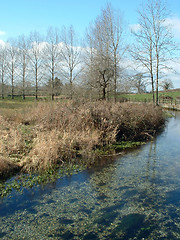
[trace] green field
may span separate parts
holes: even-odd
[[[13,100],[9,97],[2,100],[1,98],[0,101],[0,111],[4,111],[8,109],[15,110],[22,109],[25,107],[32,106],[38,102],[41,101],[51,101],[49,97],[42,97],[37,100],[39,101],[36,101],[34,96],[30,96],[23,100],[22,97],[15,97]],[[153,96],[152,98],[152,93],[148,93],[140,94],[128,93],[130,94],[118,94],[118,99],[122,99],[124,98],[128,100],[128,101],[141,102],[152,102]],[[173,102],[176,98],[176,97],[180,97],[180,89],[174,89],[176,90],[171,90],[164,92],[166,91],[159,92],[159,97],[164,96],[169,96],[173,98]],[[156,99],[156,95],[155,93],[155,97]]]
[[[46,97],[37,98],[39,99],[37,101],[34,96],[29,96],[25,98],[25,100],[21,99],[23,98],[19,96],[18,97],[14,97],[14,99],[10,98],[12,97],[3,98],[5,99],[0,99],[0,114],[3,115],[3,113],[7,112],[8,111],[10,112],[22,110],[28,107],[34,106],[35,105],[39,102],[51,101],[50,98]]]
[[[147,102],[152,101],[153,98],[152,93],[146,93],[142,94],[119,94],[118,97],[121,98],[122,98],[122,97],[127,99],[131,101]],[[169,96],[173,98],[173,102],[176,98],[176,97],[180,97],[180,91],[179,89],[177,90],[171,90],[164,92],[166,91],[162,92],[159,92],[159,97],[164,96]],[[155,97],[156,99],[156,95],[155,93]]]

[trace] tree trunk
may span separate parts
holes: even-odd
[[[153,99],[153,103],[155,103],[154,89],[154,83],[153,74],[151,72],[151,79],[152,93]]]
[[[4,98],[4,72],[2,72],[1,83],[2,83],[1,96],[3,100]]]
[[[54,93],[52,93],[51,100],[54,101]]]
[[[54,101],[54,82],[55,81],[51,80],[51,100]]]
[[[70,99],[72,100],[73,95],[73,91],[72,80],[72,76],[73,78],[72,73],[72,68],[70,71]]]
[[[11,75],[12,73],[11,78],[11,98],[14,99],[14,69],[13,71],[14,68],[12,64],[12,70]]]
[[[23,71],[23,78],[22,91],[22,99],[25,100],[25,75]]]
[[[25,100],[25,74],[26,70],[25,63],[26,65],[25,60],[25,54],[23,57],[23,74],[22,87],[22,99]]]
[[[54,91],[54,67],[52,69],[51,85],[51,100],[54,101],[54,94],[55,96]],[[54,63],[52,64],[54,65]]]
[[[11,94],[11,98],[14,99],[14,81],[12,76],[12,84],[11,89],[12,87],[11,91],[12,89]]]
[[[150,41],[150,69],[151,81],[152,91],[153,101],[153,105],[155,103],[154,88],[154,83],[153,70],[153,66],[152,51],[152,38]]]
[[[106,87],[103,86],[103,94],[102,99],[105,100],[106,98]]]
[[[38,97],[38,72],[37,71],[38,71],[36,67],[36,74],[35,73],[36,77],[35,75],[36,79],[35,92],[35,98],[37,101]]]
[[[159,56],[157,53],[157,57],[156,70],[156,106],[160,105],[159,104],[158,100],[158,96],[159,90],[158,92],[159,78]]]
[[[114,55],[114,62],[115,60],[114,67],[114,102],[118,101],[117,100],[117,57],[115,52]]]
[[[103,74],[102,76],[104,84],[102,85],[103,89],[103,94],[102,99],[105,100],[106,100],[106,89],[107,85],[106,84],[105,75]]]

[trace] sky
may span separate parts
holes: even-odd
[[[123,17],[127,24],[137,24],[138,20],[137,11],[142,2],[146,2],[146,0],[87,0],[89,1],[83,0],[0,0],[0,40],[6,41],[7,39],[12,37],[15,38],[20,35],[29,35],[30,32],[35,30],[45,35],[47,29],[51,26],[60,28],[64,25],[68,27],[72,24],[77,32],[81,35],[83,35],[87,26],[100,14],[102,8],[106,6],[107,2],[111,3],[112,7],[121,11]],[[176,29],[178,32],[180,39],[180,0],[167,0],[167,6],[172,12],[173,18],[175,22],[176,19]]]
[[[86,29],[92,21],[94,21],[101,12],[102,8],[106,7],[107,3],[111,3],[112,7],[115,9],[120,10],[127,25],[127,26],[134,25],[138,23],[138,17],[137,10],[139,6],[143,3],[148,2],[145,0],[89,0],[18,0],[0,0],[0,41],[6,41],[10,38],[16,38],[23,34],[27,36],[29,35],[29,33],[36,30],[40,33],[45,35],[47,30],[50,26],[59,28],[60,29],[64,26],[68,27],[72,24],[80,36],[83,37]],[[162,0],[167,2],[167,7],[171,12],[171,16],[169,20],[174,26],[174,29],[173,29],[176,40],[180,42],[180,0]],[[180,88],[180,80],[178,86]]]

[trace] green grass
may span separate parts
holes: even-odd
[[[122,142],[118,142],[114,144],[106,145],[105,147],[97,148],[94,152],[98,154],[105,155],[109,155],[113,154],[111,155],[124,151],[122,150],[127,150],[135,148],[145,144],[145,142],[135,141],[137,142],[131,141],[120,141]]]
[[[117,97],[122,98],[120,97],[126,98],[131,101],[143,101],[147,100],[148,101],[152,101],[152,94],[148,93],[149,94],[121,94]]]
[[[167,92],[160,92],[159,95],[162,96],[169,96],[173,98],[174,101],[176,98],[176,97],[180,97],[180,91],[173,91],[175,92],[171,91],[173,92],[169,91]]]
[[[12,116],[16,114],[18,111],[18,113],[22,112],[28,107],[29,107],[33,106],[35,102],[31,100],[27,99],[23,101],[24,100],[16,99],[13,100],[11,99],[6,98],[8,99],[0,99],[0,115],[5,116]]]
[[[36,101],[30,97],[25,99],[26,100],[23,100],[19,97],[15,99],[6,98],[4,99],[0,99],[0,108],[16,109],[23,108],[25,106],[33,104]]]
[[[51,98],[47,96],[38,97],[38,100],[36,100],[34,96],[27,96],[24,101],[22,98],[23,97],[17,96],[13,98],[15,99],[10,98],[12,97],[7,97],[3,99],[0,99],[0,112],[2,112],[8,110],[17,110],[17,111],[22,109],[22,110],[27,107],[34,106],[36,103],[41,102],[51,102]],[[54,100],[57,101],[63,101],[61,100]]]
[[[23,98],[19,96],[13,99],[10,97],[8,97],[4,99],[0,99],[0,115],[4,116],[8,116],[18,113],[22,112],[27,108],[35,106],[37,103],[41,101],[46,102],[51,101],[50,98],[46,97],[39,97],[37,101],[34,96],[30,96],[25,98],[25,100],[21,99]]]
[[[147,101],[152,101],[153,98],[152,93],[145,93],[143,94],[119,94],[118,96],[119,98],[123,97],[129,99],[127,100],[144,102]],[[163,92],[159,92],[159,97],[162,96],[169,96],[173,98],[174,101],[177,98],[175,97],[180,97],[180,91],[174,91],[170,90],[172,91]],[[155,97],[156,99],[156,95],[155,93]]]

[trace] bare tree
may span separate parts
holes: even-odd
[[[138,11],[139,15],[139,26],[138,31],[132,31],[135,37],[136,44],[134,44],[130,50],[130,52],[132,56],[135,60],[137,62],[145,68],[150,75],[151,81],[152,90],[153,98],[153,102],[155,102],[154,89],[154,58],[153,49],[154,45],[153,40],[153,31],[151,21],[143,7],[141,12],[141,10]]]
[[[166,91],[172,88],[173,88],[173,84],[171,80],[169,79],[165,79],[161,81],[159,85],[160,85],[160,88],[161,86],[163,90]]]
[[[142,6],[142,8],[138,11],[139,15],[139,31],[135,32],[134,33],[136,40],[136,44],[133,51],[131,51],[133,56],[135,60],[139,62],[147,69],[150,74],[151,78],[152,89],[153,95],[153,102],[154,100],[158,106],[158,97],[159,79],[161,70],[168,67],[166,63],[169,59],[170,54],[175,50],[175,46],[173,41],[173,37],[171,33],[171,26],[166,23],[166,20],[168,16],[169,12],[166,7],[164,3],[160,0],[148,0],[147,4]],[[154,96],[154,75],[156,79],[156,102]]]
[[[107,92],[110,85],[111,85],[114,74],[114,66],[113,57],[111,53],[109,37],[106,30],[106,25],[103,17],[102,16],[98,16],[93,24],[91,24],[87,32],[87,41],[89,46],[88,51],[89,54],[86,58],[86,65],[87,81],[90,86],[94,88],[97,88],[102,92],[101,97],[102,99],[106,99]]]
[[[3,100],[4,98],[4,85],[5,75],[7,68],[7,58],[6,60],[7,54],[7,48],[4,46],[0,45],[0,69],[1,85],[1,96]]]
[[[51,90],[51,96],[52,100],[54,100],[55,90],[55,79],[59,73],[60,71],[61,52],[60,51],[60,37],[59,30],[57,29],[53,29],[52,27],[48,29],[46,38],[47,42],[46,46],[44,50],[44,65],[47,71],[49,83]]]
[[[86,44],[88,44],[84,47],[85,51],[85,52],[83,56],[83,60],[85,64],[85,67],[83,73],[83,83],[87,90],[90,94],[89,93],[91,101],[92,100],[92,96],[97,94],[96,93],[98,88],[97,87],[96,80],[96,76],[93,70],[94,59],[93,59],[95,54],[95,50],[93,47],[93,35],[91,31],[92,29],[92,27],[89,27],[88,31],[86,33]]]
[[[154,42],[155,51],[156,63],[156,105],[158,105],[158,96],[159,80],[159,76],[161,69],[166,68],[168,68],[167,64],[166,64],[169,59],[169,57],[175,49],[175,45],[173,39],[171,28],[171,25],[167,25],[166,22],[166,18],[168,17],[168,13],[169,13],[166,7],[161,0],[151,1],[153,1],[149,3],[149,9],[151,13],[153,26]]]
[[[102,15],[101,17],[103,22],[104,28],[104,30],[106,34],[106,41],[108,41],[111,54],[111,57],[113,61],[114,70],[113,79],[113,85],[114,101],[116,101],[117,95],[117,81],[119,76],[120,68],[120,60],[121,62],[123,56],[127,49],[127,47],[124,43],[124,24],[122,15],[119,11],[115,11],[110,4],[107,4],[106,8],[102,10]]]
[[[122,93],[129,93],[134,90],[134,87],[132,81],[132,74],[131,76],[128,72],[124,72],[126,73],[123,73],[123,76],[118,83],[117,87],[119,92]]]
[[[108,92],[108,88],[110,85],[112,81],[112,79],[114,75],[113,61],[112,60],[108,55],[104,55],[102,54],[103,53],[95,55],[93,61],[94,61],[93,68],[94,75],[96,76],[95,81],[95,83],[90,83],[93,85],[98,87],[102,92],[101,98],[104,100],[105,100]]]
[[[140,94],[146,92],[146,86],[150,83],[147,81],[147,77],[143,75],[145,74],[142,73],[138,73],[133,76],[132,85],[133,85],[135,89],[137,89],[138,94]]]
[[[123,56],[127,49],[124,43],[124,25],[123,21],[122,16],[119,12],[114,10],[110,4],[107,4],[106,8],[102,10],[100,15],[96,19],[94,23],[90,25],[86,35],[88,46],[89,53],[86,55],[90,57],[86,59],[86,63],[89,73],[88,75],[89,79],[89,83],[92,87],[101,89],[102,93],[102,98],[105,99],[107,94],[111,91],[114,96],[114,101],[116,101],[117,96],[117,92],[118,80],[120,76],[120,63]]]
[[[61,37],[61,39],[63,43],[61,52],[62,56],[62,58],[63,74],[65,79],[68,80],[70,88],[70,97],[72,100],[73,94],[73,83],[77,78],[81,72],[82,71],[81,58],[81,49],[77,47],[78,41],[76,37],[77,35],[75,32],[72,25],[68,28],[64,27],[62,30]]]
[[[10,78],[11,82],[11,98],[14,99],[14,89],[15,85],[14,87],[15,77],[17,76],[17,72],[16,72],[18,65],[18,52],[17,43],[14,39],[10,39],[8,42],[9,45],[8,46],[7,52],[8,64],[7,63],[8,70],[8,74]]]
[[[44,47],[42,41],[42,37],[39,33],[35,31],[30,34],[30,38],[31,48],[29,52],[30,61],[35,78],[35,96],[36,100],[38,99],[38,95],[39,83],[42,78],[42,71],[41,73],[43,61],[42,52],[44,51],[42,51]]]
[[[18,42],[19,54],[19,65],[21,73],[22,81],[22,99],[25,100],[25,93],[26,79],[28,71],[27,70],[28,65],[29,61],[29,39],[27,39],[24,35],[20,35],[22,36],[19,36]]]

